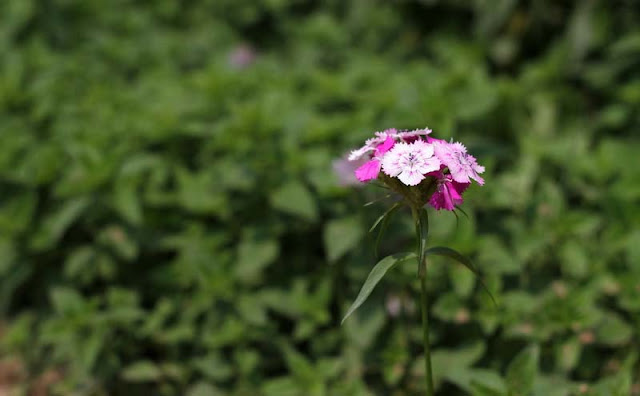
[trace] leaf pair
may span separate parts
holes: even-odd
[[[437,255],[447,257],[453,259],[463,265],[478,277],[480,284],[489,295],[496,306],[497,304],[493,296],[485,284],[480,278],[479,273],[472,263],[470,259],[453,249],[439,246],[426,249],[428,231],[429,233],[428,216],[426,209],[413,210],[414,219],[416,226],[416,234],[419,245],[418,249],[419,255],[412,253],[401,253],[388,256],[379,261],[373,268],[369,274],[356,299],[349,308],[341,322],[342,323],[359,307],[365,302],[377,284],[391,268],[400,263],[414,258],[418,258],[419,268],[419,276],[423,276],[426,269],[425,259],[430,255]],[[373,231],[381,223],[381,227],[376,242],[376,254],[378,244],[392,214],[403,205],[400,201],[394,205],[378,218],[369,231]]]

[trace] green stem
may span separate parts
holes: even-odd
[[[416,236],[418,240],[418,275],[421,285],[421,308],[423,331],[424,357],[425,359],[425,374],[427,389],[426,396],[433,396],[434,392],[432,372],[429,332],[428,303],[428,296],[426,284],[427,275],[426,266],[426,258],[424,255],[426,248],[426,241],[427,235],[422,235],[428,233],[428,224],[422,224],[420,213],[421,208],[412,208],[412,213],[416,228]]]
[[[425,276],[420,278],[422,294],[421,305],[423,328],[423,341],[425,353],[425,371],[427,386],[427,396],[433,396],[434,394],[432,373],[431,356],[430,350],[429,329],[428,306],[428,296],[426,286],[426,273]]]

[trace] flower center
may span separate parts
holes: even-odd
[[[467,157],[465,153],[457,152],[456,154],[455,152],[458,161],[460,164],[464,166],[468,166],[469,164]]]
[[[420,161],[420,157],[418,156],[414,153],[407,153],[405,159],[405,161],[406,165],[412,168],[417,165]]]

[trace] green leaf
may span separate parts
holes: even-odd
[[[535,344],[524,349],[512,360],[507,369],[506,380],[510,395],[517,396],[523,396],[528,394],[532,391],[538,371],[539,351],[539,347]]]
[[[375,241],[374,250],[376,257],[378,256],[378,248],[383,235],[391,219],[393,214],[403,205],[399,202],[395,204],[380,217],[376,221],[370,229],[369,232],[372,232],[376,227],[381,220],[382,222],[378,234]]]
[[[275,260],[276,260],[279,254],[279,245],[276,239],[268,239],[244,237],[238,245],[237,254],[237,263],[234,269],[235,275],[244,282],[257,282],[264,269]]]
[[[438,246],[430,248],[425,251],[425,257],[429,255],[437,255],[446,257],[451,258],[455,260],[463,265],[475,274],[478,278],[479,282],[484,289],[491,298],[495,305],[498,305],[494,297],[480,277],[479,273],[472,263],[470,259],[453,249],[446,247]]]
[[[342,323],[361,305],[364,303],[372,291],[388,270],[398,263],[417,257],[414,253],[402,253],[388,256],[378,262],[370,272],[357,297],[353,304],[349,308],[341,322]]]
[[[205,356],[195,359],[192,364],[193,367],[207,378],[217,381],[224,381],[228,379],[233,375],[233,371],[231,365],[226,361],[216,354],[211,353]]]
[[[609,311],[603,319],[601,324],[596,331],[596,340],[600,343],[610,346],[623,346],[628,342],[633,335],[633,331],[630,325],[626,322],[618,315]]]
[[[471,381],[475,376],[471,367],[483,356],[486,350],[485,344],[481,341],[477,341],[472,344],[461,345],[456,348],[446,349],[437,349],[432,352],[432,357],[433,375],[436,383],[442,381],[446,381],[455,384],[466,391],[466,394],[471,394]],[[417,372],[424,370],[424,358],[422,357],[414,362],[413,370]]]
[[[559,369],[564,372],[568,372],[574,369],[579,362],[581,351],[582,353],[582,345],[577,337],[573,337],[568,340],[558,345],[558,348],[556,352],[556,359]]]
[[[32,242],[32,248],[37,251],[44,250],[51,248],[60,240],[67,229],[84,211],[90,205],[90,201],[86,196],[68,201],[62,208],[45,219],[41,227],[34,236]]]
[[[189,388],[186,393],[186,396],[220,396],[224,394],[212,385],[205,382],[199,382]]]
[[[125,368],[122,372],[122,377],[126,380],[132,382],[144,382],[155,381],[159,379],[162,375],[161,370],[153,362],[146,360],[142,360],[134,363]]]
[[[333,220],[327,223],[324,229],[324,244],[329,262],[335,262],[350,250],[354,248],[360,241],[363,235],[362,228],[357,218],[353,216],[345,218]]]
[[[278,377],[268,380],[262,384],[261,389],[264,395],[269,396],[296,396],[301,394],[299,387],[293,377],[289,376],[283,377]]]
[[[0,237],[0,276],[5,277],[9,272],[12,266],[16,260],[17,254],[14,246],[11,240],[7,238]]]
[[[387,194],[379,198],[369,202],[366,203],[362,206],[366,207],[370,206],[385,199],[389,198],[393,195],[391,194]]]
[[[85,305],[84,299],[76,290],[65,287],[56,287],[51,290],[50,295],[51,302],[57,312],[64,314],[68,314],[77,313],[81,311]]]
[[[381,215],[374,223],[369,230],[369,232],[371,232],[386,218],[392,215],[398,208],[402,206],[402,202],[397,202]]]
[[[315,201],[311,193],[302,183],[293,181],[286,184],[271,194],[270,199],[270,203],[274,208],[283,212],[303,218],[307,220],[312,221],[317,218],[317,209]]]
[[[469,371],[470,387],[472,391],[471,393],[476,396],[506,396],[507,394],[506,386],[503,379],[496,373],[490,370],[482,369],[473,369]]]
[[[632,376],[629,370],[621,370],[615,374],[606,377],[599,380],[596,385],[591,388],[590,395],[599,396],[625,396],[629,395],[632,384]]]
[[[133,182],[123,182],[125,181],[116,183],[111,200],[113,206],[125,220],[133,224],[138,225],[142,223],[143,219],[143,213],[139,195],[137,191],[137,185]]]

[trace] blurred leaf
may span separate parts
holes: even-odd
[[[462,264],[474,274],[478,280],[480,284],[491,298],[495,305],[497,305],[495,299],[490,291],[484,283],[480,277],[479,273],[470,260],[465,256],[458,252],[453,249],[445,247],[438,246],[430,248],[425,251],[425,256],[434,255],[438,255],[454,259],[456,261]]]
[[[56,311],[62,314],[76,314],[82,311],[85,305],[84,300],[78,292],[69,288],[59,287],[52,290],[50,296],[51,301]]]
[[[362,227],[357,217],[347,217],[340,219],[332,220],[327,223],[324,229],[324,244],[329,262],[335,262],[345,254],[355,247],[360,241],[363,235]]]
[[[532,345],[522,350],[511,362],[507,368],[506,377],[506,381],[510,395],[528,395],[532,390],[538,373],[539,347],[536,345]]]
[[[494,371],[482,369],[472,369],[470,372],[470,388],[472,394],[480,396],[507,396],[507,387],[502,377]]]
[[[300,217],[309,221],[314,221],[318,216],[316,204],[312,195],[306,187],[301,183],[296,181],[292,181],[282,186],[271,194],[269,199],[272,207],[283,212]]]
[[[262,392],[267,396],[299,396],[301,391],[292,377],[286,377],[277,377],[273,379],[269,380],[262,384]]]
[[[486,347],[483,342],[478,341],[472,344],[468,344],[454,349],[437,349],[432,352],[432,363],[434,379],[437,382],[444,379],[463,387],[469,389],[471,379],[469,369],[486,351]],[[424,359],[421,358],[414,363],[416,368],[419,366],[424,371]]]
[[[186,396],[221,396],[224,394],[212,385],[204,382],[199,382],[189,388],[186,393]]]
[[[142,207],[139,194],[137,190],[137,186],[133,183],[128,183],[120,182],[122,183],[117,183],[113,195],[113,204],[117,211],[118,210],[125,220],[133,224],[141,224],[143,217]]]
[[[596,338],[599,342],[609,346],[624,345],[629,341],[633,334],[633,331],[630,325],[625,322],[619,315],[610,312],[606,314],[596,332]]]
[[[569,371],[574,369],[579,362],[580,355],[582,351],[582,346],[577,338],[572,338],[567,341],[559,345],[556,354],[556,359],[558,362],[560,369],[564,371]]]
[[[27,229],[36,211],[38,201],[38,197],[36,193],[32,191],[28,191],[20,194],[15,194],[15,196],[3,203],[0,209],[0,230],[7,234],[12,233],[16,234],[22,232]]]
[[[193,365],[194,367],[208,378],[217,381],[223,381],[228,379],[234,374],[231,366],[217,355],[215,354],[210,354],[208,355],[194,360]]]
[[[60,209],[46,218],[41,227],[34,236],[32,240],[32,248],[37,251],[49,249],[60,239],[66,230],[81,214],[90,204],[89,198],[83,197],[67,201]]]
[[[236,276],[241,279],[248,282],[258,280],[264,268],[276,260],[279,254],[279,246],[276,240],[272,239],[264,239],[244,238],[238,245],[238,261],[235,270]]]
[[[150,361],[145,360],[136,362],[124,368],[121,375],[124,380],[131,382],[146,382],[155,381],[159,380],[162,376],[162,372],[157,365]]]

